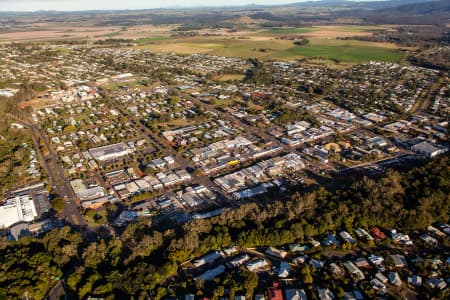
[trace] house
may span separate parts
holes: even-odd
[[[277,258],[284,259],[287,255],[288,253],[286,251],[274,248],[275,247],[268,247],[265,252],[266,254]]]
[[[354,238],[347,232],[345,231],[341,231],[339,234],[340,237],[346,242],[351,243],[349,244],[354,244],[356,242]]]
[[[225,267],[224,265],[220,265],[212,269],[210,269],[200,275],[196,277],[195,276],[195,280],[201,280],[208,281],[212,280],[225,272]]]
[[[381,272],[377,272],[375,275],[376,280],[377,279],[384,284],[385,284],[389,281],[387,277],[383,274]]]
[[[385,239],[386,237],[386,235],[377,227],[372,227],[370,230],[373,235],[378,239]]]
[[[223,248],[223,252],[227,255],[231,255],[238,252],[239,251],[235,248],[237,247],[232,246],[228,246],[230,247]]]
[[[368,268],[370,267],[369,263],[366,258],[362,257],[355,259],[355,265],[360,268]]]
[[[439,243],[438,244],[438,240],[434,238],[427,234],[422,234],[424,235],[420,235],[419,238],[428,244],[434,247],[437,247]]]
[[[334,277],[342,277],[344,274],[344,270],[341,269],[343,268],[340,268],[337,264],[333,262],[333,263],[330,264],[330,268],[331,272],[332,273]]]
[[[250,260],[250,257],[246,254],[242,254],[237,256],[228,262],[227,265],[231,267],[231,268],[236,267],[237,267],[244,264],[245,263]]]
[[[441,278],[431,278],[427,280],[426,280],[425,284],[431,288],[432,289],[442,290],[446,288],[447,287],[447,283]]]
[[[391,238],[396,242],[403,243],[401,244],[407,245],[411,245],[413,244],[409,236],[409,235],[398,232],[397,231],[396,229],[391,229],[390,232]]]
[[[187,294],[186,296],[185,294],[184,300],[195,300],[195,295],[193,294]]]
[[[396,272],[389,272],[388,277],[391,284],[395,286],[400,286],[402,283],[401,279],[398,273]]]
[[[355,265],[350,261],[346,261],[348,262],[344,262],[344,266],[351,275],[355,277],[357,281],[362,280],[365,278],[365,277],[362,271]]]
[[[391,258],[394,266],[397,268],[404,268],[408,266],[406,259],[403,255],[398,254],[397,254],[390,255]]]
[[[327,288],[318,288],[317,290],[318,294],[318,298],[321,300],[332,300],[336,299],[333,293]]]
[[[383,263],[384,262],[384,258],[380,256],[372,254],[368,257],[368,259],[369,261],[376,266],[377,266]]]
[[[304,290],[302,289],[286,289],[285,292],[285,300],[307,300],[307,296]]]
[[[408,284],[411,285],[418,287],[422,286],[422,277],[418,275],[413,275],[412,277],[408,277]]]
[[[283,300],[282,290],[281,289],[278,282],[274,282],[273,285],[273,286],[268,288],[268,299],[271,300]]]
[[[373,237],[363,228],[359,227],[361,228],[356,228],[355,231],[356,235],[361,239],[365,239],[367,241],[373,241]]]
[[[265,259],[261,258],[254,260],[247,263],[246,266],[248,270],[253,272],[260,269],[267,267],[269,265],[267,261]]]
[[[289,246],[289,250],[292,252],[304,252],[310,249],[311,247],[310,245],[304,244],[306,245],[296,244],[292,244],[290,245]]]
[[[311,259],[309,263],[311,266],[317,269],[320,269],[324,267],[325,263],[326,262],[314,259]]]
[[[384,290],[386,289],[386,285],[376,278],[375,278],[371,280],[370,283],[374,288]]]
[[[195,267],[199,267],[205,265],[205,264],[209,264],[222,257],[222,254],[218,251],[214,251],[193,261],[193,263]]]
[[[356,290],[349,292],[345,292],[343,300],[363,300],[365,299],[363,295],[360,291]]]
[[[280,264],[278,273],[278,277],[281,278],[287,278],[289,276],[290,272],[290,267],[289,263],[282,261]]]

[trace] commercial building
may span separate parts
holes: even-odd
[[[436,146],[428,142],[424,141],[424,142],[419,143],[411,147],[411,150],[415,152],[426,156],[430,158],[432,158],[436,156],[444,153],[448,151],[448,148]]]
[[[48,200],[48,193],[45,189],[45,183],[39,183],[27,186],[6,193],[6,198],[0,206],[0,228],[5,228],[21,222],[31,222],[39,218],[50,209],[50,204]]]
[[[89,152],[93,158],[99,161],[106,161],[113,160],[129,155],[133,152],[131,148],[129,147],[124,143],[116,143],[118,144],[114,144],[96,148],[90,149]]]
[[[34,202],[31,196],[27,195],[19,195],[12,198],[6,199],[4,205],[0,206],[0,228],[6,228],[20,222],[32,222],[38,215]]]

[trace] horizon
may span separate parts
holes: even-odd
[[[187,6],[186,1],[180,0],[158,0],[149,2],[145,0],[130,0],[125,2],[121,2],[104,0],[82,0],[78,1],[58,0],[0,0],[0,12],[26,12],[49,11],[93,11],[97,10],[101,11],[120,10],[136,10],[159,9],[190,8],[225,7],[256,5],[283,5],[298,2],[305,2],[311,0],[251,0],[247,1],[233,0],[216,0],[206,3],[200,0],[191,0]]]
[[[306,2],[318,2],[322,0],[243,0],[215,0],[206,4],[200,0],[191,0],[188,6],[184,0],[158,0],[149,2],[145,0],[130,0],[126,2],[122,2],[103,0],[82,0],[78,1],[58,0],[0,0],[0,12],[37,12],[41,11],[56,12],[98,11],[123,11],[161,9],[178,9],[228,7],[242,7],[254,5],[272,6],[283,5]],[[389,1],[387,0],[333,0],[336,1],[360,2],[379,1]]]

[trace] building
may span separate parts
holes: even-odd
[[[403,255],[395,254],[394,254],[390,256],[392,260],[393,264],[396,268],[404,268],[408,266],[406,259]]]
[[[250,260],[250,257],[246,254],[242,254],[240,255],[239,255],[234,258],[227,263],[230,267],[237,267],[244,264],[245,263]]]
[[[129,155],[133,152],[131,148],[124,143],[116,143],[118,144],[114,144],[96,148],[90,149],[89,148],[89,152],[93,158],[99,161],[108,161],[113,160]]]
[[[317,290],[318,294],[318,298],[321,300],[332,300],[336,299],[333,293],[327,288],[320,288]]]
[[[355,276],[356,280],[363,280],[365,277],[362,271],[354,264],[350,261],[348,261],[344,263],[344,266],[351,275]]]
[[[388,275],[389,280],[392,285],[396,286],[400,286],[402,283],[401,279],[398,273],[396,272],[390,272]]]
[[[289,276],[290,272],[290,266],[288,262],[282,261],[280,264],[278,273],[278,277],[281,278],[287,278]]]
[[[260,259],[254,260],[247,263],[246,266],[248,270],[253,272],[254,271],[267,267],[269,265],[267,261],[265,259],[261,258]]]
[[[18,195],[13,198],[6,199],[4,203],[0,208],[0,228],[6,228],[20,222],[32,222],[38,217],[38,213],[34,202],[31,196],[27,195]]]
[[[287,255],[288,253],[286,251],[274,248],[275,247],[268,247],[265,252],[266,254],[277,258],[284,259]]]
[[[268,290],[268,299],[271,300],[283,300],[282,290],[281,289],[278,282],[274,282],[272,287],[269,287]]]
[[[345,231],[341,231],[339,234],[340,237],[346,242],[353,244],[355,243],[355,239],[347,232]]]
[[[220,265],[212,269],[208,270],[202,274],[196,277],[195,280],[203,280],[207,281],[212,280],[225,272],[225,267],[224,265]]]
[[[417,153],[427,156],[427,157],[432,158],[436,156],[444,153],[448,151],[448,148],[436,146],[426,141],[419,143],[411,147],[411,150]]]
[[[307,300],[307,296],[304,290],[302,289],[286,289],[285,292],[285,300]]]
[[[193,263],[195,267],[199,267],[205,265],[205,264],[209,264],[222,257],[222,254],[218,251],[214,251],[193,261]]]

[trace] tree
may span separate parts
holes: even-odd
[[[242,274],[243,280],[244,278],[243,285],[244,289],[246,292],[246,298],[248,299],[252,299],[253,297],[253,293],[256,288],[258,285],[259,279],[258,281],[258,276],[254,273],[247,270],[244,270]]]
[[[64,209],[65,205],[65,203],[63,199],[59,197],[52,200],[53,209],[54,207],[55,211],[60,212]]]
[[[302,280],[305,284],[312,284],[313,282],[313,278],[311,274],[311,271],[309,265],[305,265],[301,270]]]
[[[213,300],[217,300],[220,297],[224,295],[224,286],[220,285],[221,286],[217,286],[214,290],[213,292],[213,296],[212,298]]]

